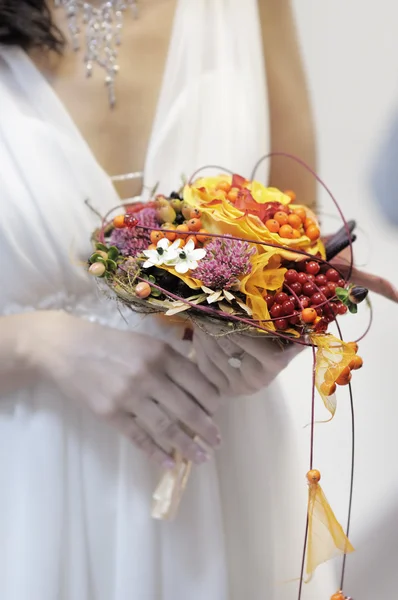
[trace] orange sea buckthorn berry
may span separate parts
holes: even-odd
[[[117,215],[113,220],[113,224],[115,228],[123,228],[126,226],[125,223],[124,215]]]
[[[288,224],[290,224],[293,228],[299,230],[302,224],[301,218],[297,214],[293,213],[289,215],[288,216]]]
[[[197,246],[199,242],[198,243],[197,236],[195,235],[190,235],[184,240],[186,244],[187,243],[191,240],[194,242],[195,247]]]
[[[326,396],[330,396],[334,394],[336,390],[336,384],[333,382],[326,382],[326,381],[321,384],[320,389],[322,393]]]
[[[358,344],[355,342],[348,342],[347,345],[348,346],[356,353],[358,352]]]
[[[301,219],[302,223],[306,223],[305,222],[307,218],[307,214],[304,208],[302,207],[292,207],[293,212]]]
[[[290,190],[287,190],[283,193],[285,193],[285,195],[289,196],[292,202],[294,202],[296,199],[296,195],[294,191]]]
[[[164,231],[164,235],[169,241],[173,241],[176,239],[177,235],[174,231],[166,231],[165,233]],[[171,223],[166,223],[162,225],[162,228],[168,230],[175,230],[175,225]]]
[[[301,234],[299,230],[294,228],[293,230],[293,234],[292,239],[299,239],[301,236]]]
[[[208,235],[208,231],[205,229],[201,229],[196,237],[200,243],[205,243],[211,239],[212,238]]]
[[[307,229],[312,226],[317,226],[317,224],[314,220],[310,218],[306,218],[304,222],[304,228]]]
[[[285,224],[281,226],[279,232],[280,237],[288,239],[293,239],[294,233],[292,232],[294,232],[293,228],[289,225],[287,224]]]
[[[156,250],[157,248],[158,247],[154,244],[150,244],[148,247],[148,250]]]
[[[238,197],[239,191],[239,189],[233,186],[227,194],[227,197],[230,202],[235,203]]]
[[[268,219],[265,224],[268,230],[273,233],[278,233],[280,228],[280,224],[274,219]]]
[[[349,368],[353,370],[357,370],[361,368],[363,366],[363,362],[362,358],[356,355],[350,362],[349,364]]]
[[[315,225],[313,226],[311,226],[305,230],[305,233],[308,238],[312,241],[314,241],[318,240],[320,236],[320,232],[319,228]]]
[[[191,211],[190,215],[190,219],[199,219],[201,215],[201,211],[197,208],[193,208]]]
[[[284,225],[288,223],[288,216],[285,212],[278,210],[274,215],[274,220],[276,220],[280,225]]]
[[[317,470],[313,469],[309,471],[308,471],[306,475],[308,482],[311,484],[319,483],[319,482],[321,478],[321,473]]]
[[[191,218],[187,223],[188,227],[190,231],[199,231],[201,228],[202,230],[202,224],[200,219],[196,218]]]
[[[155,230],[152,230],[150,234],[150,239],[152,243],[157,244],[157,242],[164,238],[165,236],[165,234],[163,232]]]
[[[216,190],[221,190],[228,193],[231,189],[231,184],[227,181],[223,180],[219,182],[218,182],[216,186]]]
[[[141,298],[147,298],[151,293],[151,289],[150,285],[146,282],[139,282],[135,288],[135,292],[138,297]]]
[[[189,233],[189,228],[187,224],[181,224],[176,227],[177,237],[183,239],[187,237]]]
[[[314,322],[315,321],[317,317],[317,313],[315,309],[313,308],[306,308],[302,310],[301,315],[301,320],[305,323],[309,324]]]

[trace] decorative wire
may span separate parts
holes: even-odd
[[[325,190],[333,202],[344,224],[348,237],[350,252],[350,265],[347,279],[350,279],[353,267],[353,261],[354,263],[353,255],[352,236],[347,222],[341,209],[338,202],[329,188],[326,184],[310,166],[302,160],[294,155],[283,152],[272,152],[266,155],[265,155],[258,160],[251,174],[251,180],[253,180],[258,169],[262,162],[273,157],[283,157],[288,158],[299,164],[313,176],[316,180]]]
[[[315,412],[315,400],[316,356],[315,346],[312,344],[312,374],[311,419],[310,446],[309,471],[313,469],[314,447]],[[302,594],[302,589],[304,577],[305,561],[306,556],[308,539],[309,521],[308,506],[307,508],[307,513],[303,549],[300,576],[300,580],[298,592],[298,600],[301,600]]]
[[[351,381],[349,384],[350,405],[351,417],[351,462],[350,485],[349,497],[348,512],[346,530],[346,536],[349,538],[351,522],[353,495],[354,484],[355,466],[355,415],[353,394]],[[342,566],[340,588],[343,591],[344,585],[346,568],[347,554],[344,553],[342,561]],[[336,324],[341,341],[343,338],[340,326],[336,318]]]

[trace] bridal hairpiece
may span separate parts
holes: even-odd
[[[137,0],[110,0],[96,4],[82,0],[55,0],[55,6],[64,8],[68,22],[68,28],[72,41],[73,50],[77,51],[84,47],[84,60],[87,78],[91,76],[95,65],[101,67],[105,72],[105,83],[107,87],[109,104],[112,109],[116,102],[115,85],[115,79],[119,69],[117,61],[118,52],[117,48],[121,43],[121,37],[124,13],[130,9],[134,17],[138,17],[138,9]]]

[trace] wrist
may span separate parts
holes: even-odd
[[[34,384],[40,376],[42,369],[38,349],[42,343],[37,335],[38,319],[38,313],[27,313],[12,316],[0,317],[0,389],[1,393],[12,391],[21,388],[30,386]]]

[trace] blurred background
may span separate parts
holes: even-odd
[[[335,194],[347,218],[356,218],[359,241],[355,244],[357,265],[385,276],[398,286],[398,225],[394,225],[392,215],[395,207],[395,222],[398,222],[398,143],[393,144],[398,115],[398,59],[396,25],[398,21],[398,5],[388,0],[374,2],[359,0],[324,2],[309,0],[294,0],[294,4],[313,101],[319,141],[319,159],[318,172]],[[345,592],[356,600],[393,599],[398,597],[398,402],[398,306],[372,295],[374,319],[371,331],[359,347],[365,364],[353,379],[357,431],[355,482],[351,538],[357,552],[348,558]],[[348,392],[344,389],[339,392],[337,414],[332,423],[317,426],[315,466],[328,475],[323,480],[323,488],[338,518],[345,523],[347,513],[350,458],[350,416]],[[305,353],[297,359],[282,380],[298,439],[305,473],[308,460],[309,430],[303,427],[309,422],[310,385],[292,393],[291,382],[295,375],[311,368],[311,353]],[[360,316],[341,322],[345,339],[355,339],[366,327],[369,315],[366,309],[361,307]],[[321,210],[325,230],[337,228],[336,213],[329,198],[321,191]],[[327,418],[319,398],[317,418]],[[335,561],[337,571],[342,561]],[[323,577],[321,567],[317,577]]]

